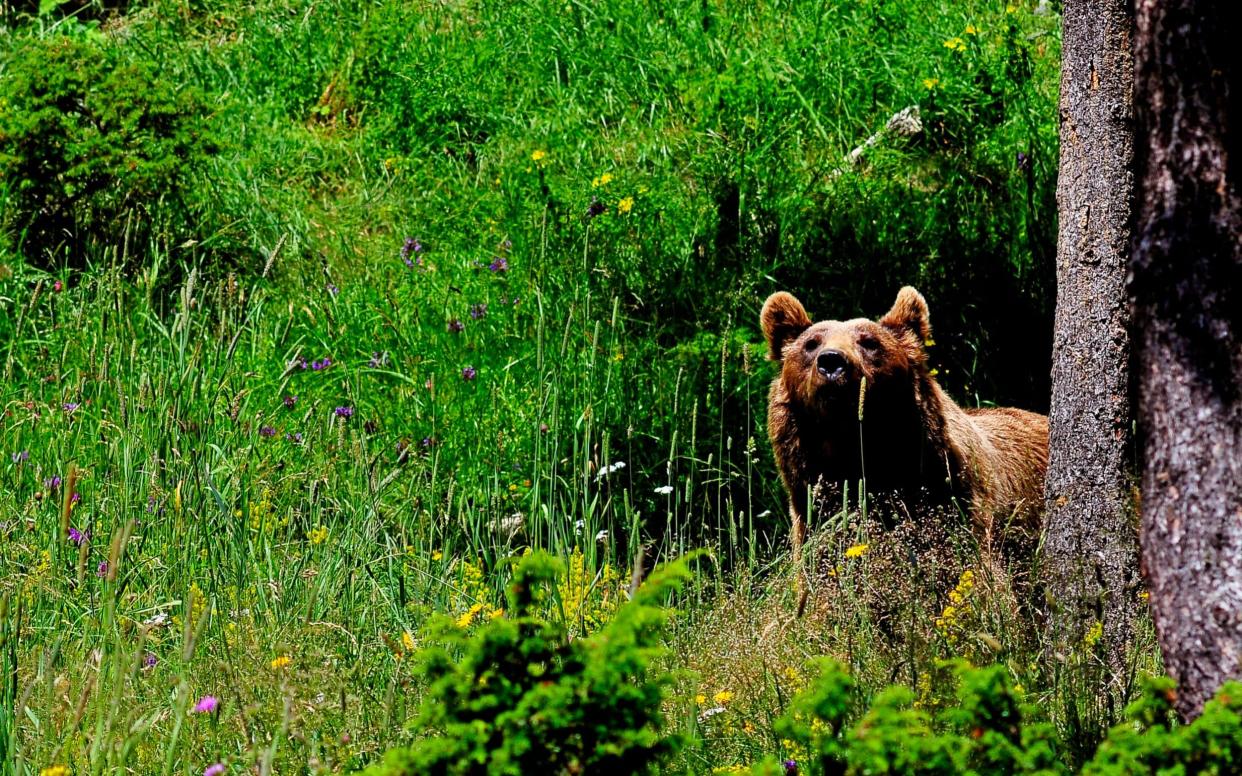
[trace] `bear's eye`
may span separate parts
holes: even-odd
[[[859,339],[859,346],[864,350],[873,353],[879,351],[881,346],[878,339],[869,335],[865,335]]]
[[[814,338],[809,338],[811,339],[806,340],[803,347],[806,352],[811,352],[819,348],[820,343],[818,339]]]

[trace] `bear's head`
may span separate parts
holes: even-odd
[[[800,302],[788,292],[776,292],[766,300],[761,313],[761,325],[768,344],[770,359],[782,362],[781,378],[791,399],[806,408],[825,413],[858,405],[861,379],[867,378],[867,393],[908,395],[917,375],[926,373],[925,341],[931,336],[925,297],[909,285],[900,290],[892,309],[876,321],[864,319],[813,322]]]

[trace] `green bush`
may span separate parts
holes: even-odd
[[[445,618],[430,633],[434,644],[419,653],[420,669],[429,686],[413,728],[429,734],[409,748],[396,750],[365,772],[371,776],[400,776],[416,774],[501,774],[646,773],[678,749],[679,738],[664,733],[661,705],[672,677],[650,668],[659,653],[663,628],[668,615],[662,603],[689,576],[683,562],[658,570],[605,628],[586,638],[568,641],[565,626],[546,617],[561,570],[561,563],[540,552],[518,562],[508,593],[509,611],[471,634]]]
[[[100,36],[77,30],[81,34],[28,39],[8,52],[4,79],[0,80],[0,157],[0,218],[11,242],[34,260],[67,255],[72,263],[83,264],[83,249],[90,245],[119,246],[123,239],[140,246],[143,237],[159,233],[181,239],[192,237],[191,185],[197,170],[217,148],[208,124],[209,110],[200,92],[190,87],[181,88],[161,76],[159,67],[149,59],[128,59]]]

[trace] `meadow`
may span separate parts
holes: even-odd
[[[820,579],[810,614],[797,619],[784,497],[764,430],[769,365],[756,318],[769,291],[790,289],[819,317],[878,316],[902,284],[916,284],[930,300],[939,380],[963,405],[1012,404],[1046,412],[1056,229],[1058,15],[1043,2],[877,0],[727,4],[702,0],[659,3],[150,0],[5,6],[0,51],[0,406],[0,773],[349,773],[428,733],[412,723],[427,689],[416,660],[438,615],[469,635],[504,617],[513,563],[534,548],[560,558],[553,615],[575,640],[605,628],[632,592],[631,578],[698,549],[653,663],[673,679],[662,705],[670,728],[684,739],[667,772],[709,773],[809,755],[777,730],[817,656],[833,656],[851,670],[860,710],[887,685],[906,684],[922,708],[943,708],[955,695],[953,661],[1000,665],[1031,715],[1049,725],[1064,763],[1082,763],[1159,660],[1146,625],[1128,676],[1111,677],[1091,638],[1068,654],[1047,651],[1028,584],[1039,575],[1031,557],[997,560],[978,547],[960,514],[897,525],[882,511],[824,510],[813,541]],[[914,106],[916,130],[885,130],[893,116]]]

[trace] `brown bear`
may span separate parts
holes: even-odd
[[[800,302],[786,291],[772,294],[762,307],[761,322],[772,360],[781,361],[781,370],[770,388],[768,424],[775,455],[790,500],[795,556],[806,536],[806,514],[810,490],[820,483],[847,483],[851,490],[863,479],[868,492],[895,492],[908,501],[950,505],[954,499],[969,509],[981,538],[989,542],[993,520],[1014,518],[1033,526],[1041,506],[1048,455],[1048,422],[1045,416],[1013,408],[962,409],[943,391],[929,370],[924,346],[931,336],[926,300],[912,287],[903,287],[890,311],[876,321],[861,319],[813,322]]]

